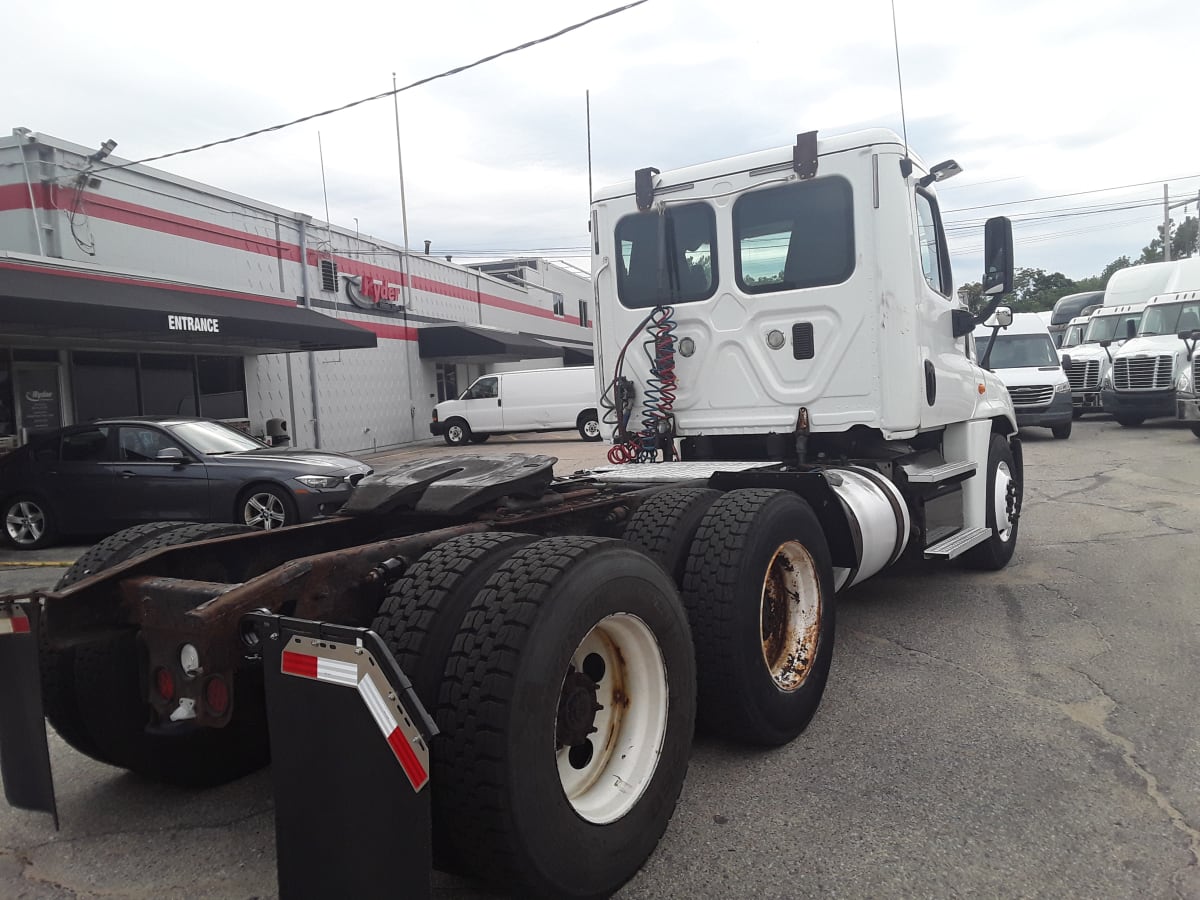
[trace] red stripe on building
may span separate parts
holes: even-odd
[[[120,200],[85,190],[83,196],[84,212],[95,217],[179,237],[298,262],[302,259],[298,245]],[[577,316],[556,316],[553,311],[527,303],[416,275],[411,280],[414,289],[535,317],[577,325],[582,324]],[[348,274],[365,275],[386,283],[404,285],[404,275],[400,272],[356,259],[334,255],[339,270]],[[39,208],[51,211],[70,208],[75,202],[74,189],[58,187],[53,195],[46,184],[33,185],[34,200]],[[24,183],[0,185],[0,212],[31,208],[29,189]],[[328,255],[308,249],[307,263],[315,268]]]
[[[283,673],[316,679],[318,670],[318,657],[311,655],[288,651],[284,651],[282,655],[282,664],[281,669]]]
[[[428,779],[428,775],[402,731],[397,727],[387,738],[387,742],[397,758],[415,790],[420,790]]]

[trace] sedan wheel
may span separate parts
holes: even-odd
[[[4,520],[5,536],[16,548],[27,550],[36,549],[49,543],[53,537],[52,523],[47,509],[43,503],[30,497],[17,497],[6,506]]]
[[[266,486],[261,486],[251,490],[245,497],[241,506],[241,518],[245,524],[256,529],[269,530],[283,527],[292,524],[296,521],[296,516],[293,512],[290,498],[286,497],[280,489]]]

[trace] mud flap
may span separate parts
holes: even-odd
[[[56,830],[59,824],[52,777],[42,699],[38,643],[40,612],[37,602],[27,599],[0,603],[0,769],[6,798],[12,807],[49,813],[53,817]]]
[[[431,898],[430,739],[437,729],[382,641],[370,629],[332,625],[256,612],[243,618],[245,633],[253,635],[262,651],[271,746],[279,893],[282,900],[341,896],[360,898]]]

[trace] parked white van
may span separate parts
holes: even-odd
[[[482,443],[494,434],[554,431],[575,428],[585,441],[600,441],[602,436],[597,412],[595,367],[571,367],[495,373],[480,377],[456,400],[443,401],[434,408],[430,430],[433,435],[442,435],[448,444]]]
[[[1072,407],[1071,388],[1046,324],[1036,313],[1014,314],[1010,326],[997,329],[988,324],[978,326],[974,333],[976,352],[981,365],[994,371],[1006,385],[1013,402],[1019,427],[1034,426],[1049,427],[1056,439],[1068,439],[1072,429]]]

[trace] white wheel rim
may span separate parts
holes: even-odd
[[[571,668],[564,679],[560,706],[569,700],[566,688],[572,672],[587,674],[595,690],[594,731],[581,743],[570,746],[556,744],[557,767],[563,792],[576,813],[591,824],[611,823],[628,813],[636,804],[653,777],[665,737],[668,708],[668,690],[663,656],[652,631],[639,617],[619,612],[603,619],[588,632],[571,657]],[[603,666],[603,674],[597,679],[597,657]],[[585,694],[570,697],[576,701],[592,699]]]
[[[820,634],[821,612],[821,587],[814,560],[804,545],[796,541],[789,541],[778,548],[772,557],[764,577],[760,606],[760,634],[763,659],[777,688],[789,694],[804,684],[815,662]]]
[[[286,520],[286,513],[281,499],[272,493],[262,492],[253,495],[247,500],[244,511],[244,522],[251,527],[267,530],[282,527]]]
[[[589,420],[584,423],[584,432],[587,437],[597,437],[600,433],[599,423],[595,420]]]
[[[1013,480],[1007,462],[1000,461],[995,472],[993,495],[993,506],[996,534],[1003,543],[1011,539],[1012,532],[1012,521],[1008,511],[1008,494]]]
[[[460,426],[454,425],[448,428],[447,434],[452,443],[461,443],[464,438],[463,430]]]
[[[6,530],[9,537],[13,542],[19,545],[26,545],[35,543],[42,538],[45,532],[45,515],[43,511],[37,504],[27,501],[21,501],[11,506],[6,516]]]

